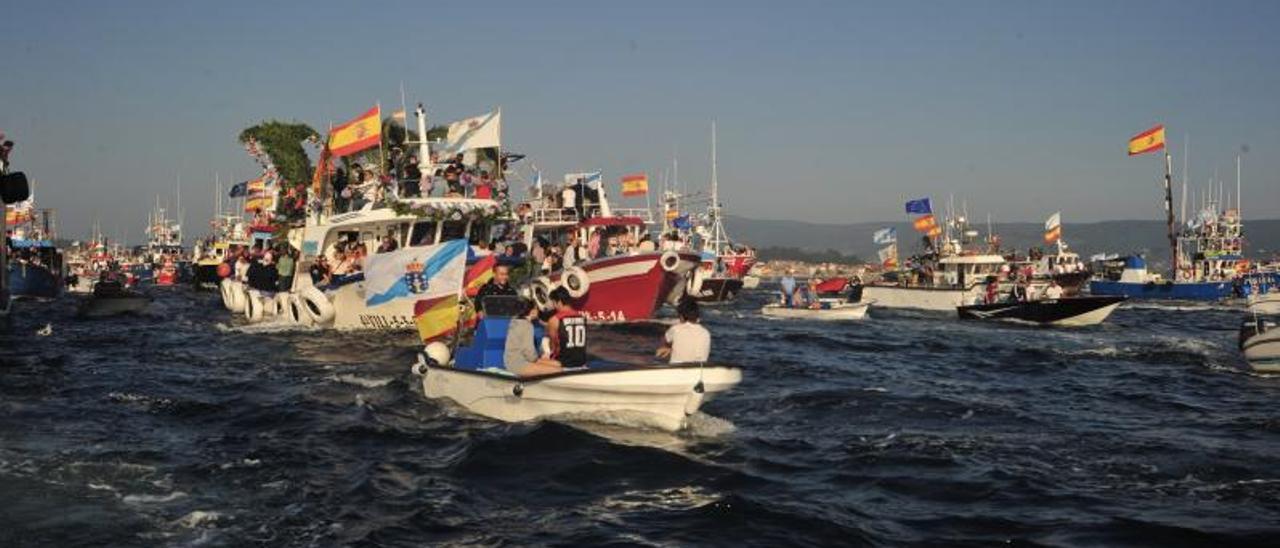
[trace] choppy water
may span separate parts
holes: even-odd
[[[901,315],[842,325],[765,320],[753,313],[761,295],[705,314],[716,339],[712,358],[747,368],[741,388],[709,404],[691,432],[676,436],[615,425],[498,424],[424,398],[408,368],[415,350],[411,338],[240,328],[209,296],[181,290],[160,294],[148,316],[117,321],[78,321],[71,301],[18,304],[19,318],[0,350],[0,545],[422,545],[430,543],[540,545],[833,545],[868,544],[1209,545],[1274,543],[1280,536],[1280,379],[1245,374],[1233,345],[1239,310],[1204,305],[1123,307],[1106,326],[1075,330],[1028,329]],[[649,349],[662,330],[649,325],[596,333],[594,344]],[[33,334],[47,322],[54,332],[46,338]]]

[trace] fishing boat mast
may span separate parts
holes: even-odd
[[[1171,185],[1171,172],[1172,160],[1171,155],[1166,148],[1165,161],[1165,165],[1166,171],[1164,179],[1165,201],[1167,228],[1167,235],[1170,247],[1171,266],[1174,280],[1176,281],[1179,270],[1178,257],[1178,239],[1175,230],[1175,223]]]

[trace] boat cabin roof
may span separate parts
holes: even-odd
[[[945,257],[938,261],[942,264],[1001,264],[1006,262],[1003,256],[986,254],[987,255],[960,255]]]
[[[621,216],[614,217],[594,217],[584,220],[578,224],[578,228],[605,226],[643,226],[647,223],[639,217]]]

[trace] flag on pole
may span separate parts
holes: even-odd
[[[905,205],[905,212],[911,214],[932,214],[930,199],[928,198],[923,198],[921,199],[907,201]]]
[[[622,195],[625,197],[639,196],[646,195],[648,191],[648,184],[647,175],[643,173],[629,175],[623,176],[621,181],[622,191]]]
[[[1162,149],[1165,147],[1165,128],[1161,123],[1149,129],[1136,135],[1130,139],[1128,146],[1128,156],[1138,155]]]
[[[878,257],[882,266],[889,269],[897,267],[897,246],[891,245],[878,250]]]
[[[891,244],[896,242],[896,228],[890,227],[886,227],[875,231],[873,234],[873,243],[878,245]]]
[[[467,268],[464,278],[464,284],[465,292],[468,297],[475,297],[482,286],[491,280],[494,276],[493,270],[497,263],[497,255],[491,254],[481,258],[472,265]]]
[[[473,149],[501,147],[501,110],[451,123],[449,127],[446,139],[447,143],[447,156]]]
[[[269,192],[265,181],[262,177],[245,183],[246,187],[244,208],[244,212],[269,211],[275,210],[274,196]]]
[[[312,196],[315,197],[321,196],[321,192],[325,177],[329,170],[331,151],[327,143],[322,150],[313,174],[312,187]]]
[[[457,295],[461,289],[465,273],[466,257],[469,244],[464,238],[431,246],[402,248],[391,252],[373,254],[367,257],[365,266],[366,304],[370,308],[402,298],[429,298],[447,295]]]
[[[927,214],[913,221],[913,225],[914,229],[920,232],[929,234],[933,237],[933,233],[938,227],[935,217],[931,214]]]
[[[1060,212],[1056,212],[1047,219],[1045,223],[1045,229],[1044,240],[1046,244],[1051,244],[1055,243],[1059,240],[1061,235],[1060,216]]]
[[[338,157],[347,156],[379,145],[381,141],[381,115],[380,106],[375,106],[359,116],[341,125],[334,127],[330,132],[328,144],[332,155]]]
[[[237,183],[231,186],[229,192],[229,197],[234,198],[239,197],[246,196],[248,192],[248,180],[243,182]]]

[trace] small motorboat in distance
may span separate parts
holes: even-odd
[[[122,283],[116,279],[98,281],[94,286],[92,295],[85,298],[79,309],[79,315],[83,317],[96,318],[141,312],[147,308],[151,300],[148,296],[125,288]]]
[[[1022,301],[999,302],[987,304],[978,304],[956,307],[960,319],[998,320],[1043,325],[1064,326],[1082,326],[1095,325],[1102,322],[1122,303],[1127,300],[1127,296],[1078,296]]]
[[[822,320],[828,321],[857,320],[864,319],[872,302],[851,302],[841,298],[819,298],[816,307],[810,306],[791,307],[781,303],[770,303],[761,308],[761,312],[764,316],[780,318]]]
[[[1251,315],[1243,321],[1240,331],[1238,345],[1248,364],[1255,371],[1261,373],[1280,373],[1280,331],[1274,321],[1255,315]]]
[[[588,366],[545,375],[520,377],[504,368],[503,357],[508,326],[515,308],[501,306],[494,296],[485,300],[486,317],[478,323],[471,345],[459,349],[451,361],[448,346],[440,342],[430,343],[411,370],[421,377],[424,394],[427,398],[452,400],[473,413],[506,422],[519,422],[543,419],[614,420],[620,418],[667,431],[678,431],[686,426],[688,417],[697,412],[705,401],[736,386],[742,379],[741,368],[708,364],[651,364],[638,365],[592,362]],[[540,329],[535,329],[535,339],[541,337]]]

